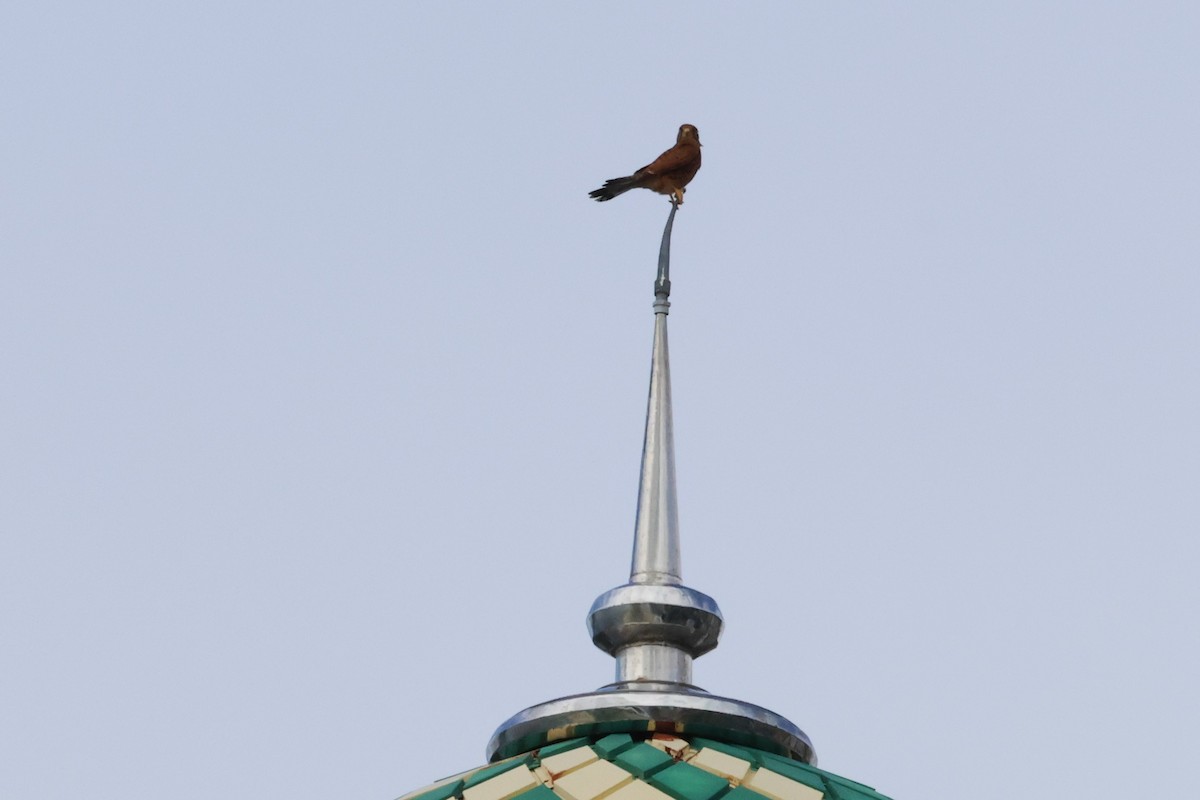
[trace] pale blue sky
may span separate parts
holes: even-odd
[[[668,203],[644,191],[598,206],[585,193],[665,150],[683,121],[699,126],[706,160],[675,223],[671,333],[685,579],[722,603],[728,626],[721,648],[695,665],[700,686],[781,712],[812,736],[822,765],[902,800],[1164,796],[1190,791],[1198,747],[1200,402],[1200,12],[1194,3],[808,4],[111,3],[17,3],[0,14],[0,706],[0,797],[387,799],[480,763],[492,729],[523,706],[607,683],[612,661],[589,644],[583,618],[592,599],[627,575],[649,355],[654,258]]]

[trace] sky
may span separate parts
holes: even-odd
[[[480,764],[493,729],[525,706],[609,683],[612,660],[591,646],[583,620],[593,598],[627,578],[648,374],[655,260],[668,202],[643,190],[597,205],[586,192],[653,160],[686,121],[699,127],[705,161],[674,224],[670,328],[684,580],[720,602],[727,624],[721,647],[694,666],[700,687],[776,710],[812,737],[821,766],[899,799],[1174,796],[1191,786],[1200,734],[1200,545],[1200,103],[1200,11],[1194,3],[229,3],[10,3],[0,23],[0,797],[388,799]]]

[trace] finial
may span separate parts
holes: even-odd
[[[664,303],[669,298],[671,285],[669,278],[670,252],[671,236],[675,214],[678,209],[678,203],[673,196],[671,201],[671,211],[665,226],[660,247],[658,263],[658,273],[656,278],[654,290],[656,298],[656,306],[660,295]]]
[[[593,604],[586,623],[595,645],[616,658],[615,681],[592,693],[559,698],[524,710],[500,725],[487,746],[490,761],[515,755],[554,741],[601,732],[682,732],[692,730],[815,763],[811,742],[794,724],[766,709],[745,702],[714,696],[692,684],[692,661],[717,646],[723,620],[715,599],[682,584],[667,327],[670,286],[669,273],[670,241],[677,205],[673,198],[660,249],[654,301],[654,326],[650,381],[631,566],[629,582],[602,594]]]

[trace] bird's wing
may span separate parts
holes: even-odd
[[[638,170],[638,174],[647,174],[661,175],[690,166],[695,160],[698,155],[698,148],[681,144],[671,148],[660,155],[655,161]]]

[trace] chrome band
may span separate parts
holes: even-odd
[[[615,677],[618,684],[637,684],[676,679],[679,684],[691,685],[693,657],[677,647],[658,644],[635,644],[617,651]]]
[[[816,765],[816,757],[809,738],[788,720],[760,706],[694,691],[661,692],[657,691],[604,691],[562,698],[534,706],[517,714],[501,725],[489,742],[486,755],[492,761],[516,755],[553,742],[588,735],[617,732],[664,732],[685,735],[714,737],[727,742],[759,748]]]
[[[717,646],[723,622],[719,607],[711,597],[688,587],[680,586],[626,584],[604,593],[593,604],[588,616],[588,629],[595,645],[611,655],[616,655],[617,651],[638,643],[671,645],[680,648],[693,658],[708,652]],[[662,679],[682,683],[691,683],[679,677],[662,676]]]

